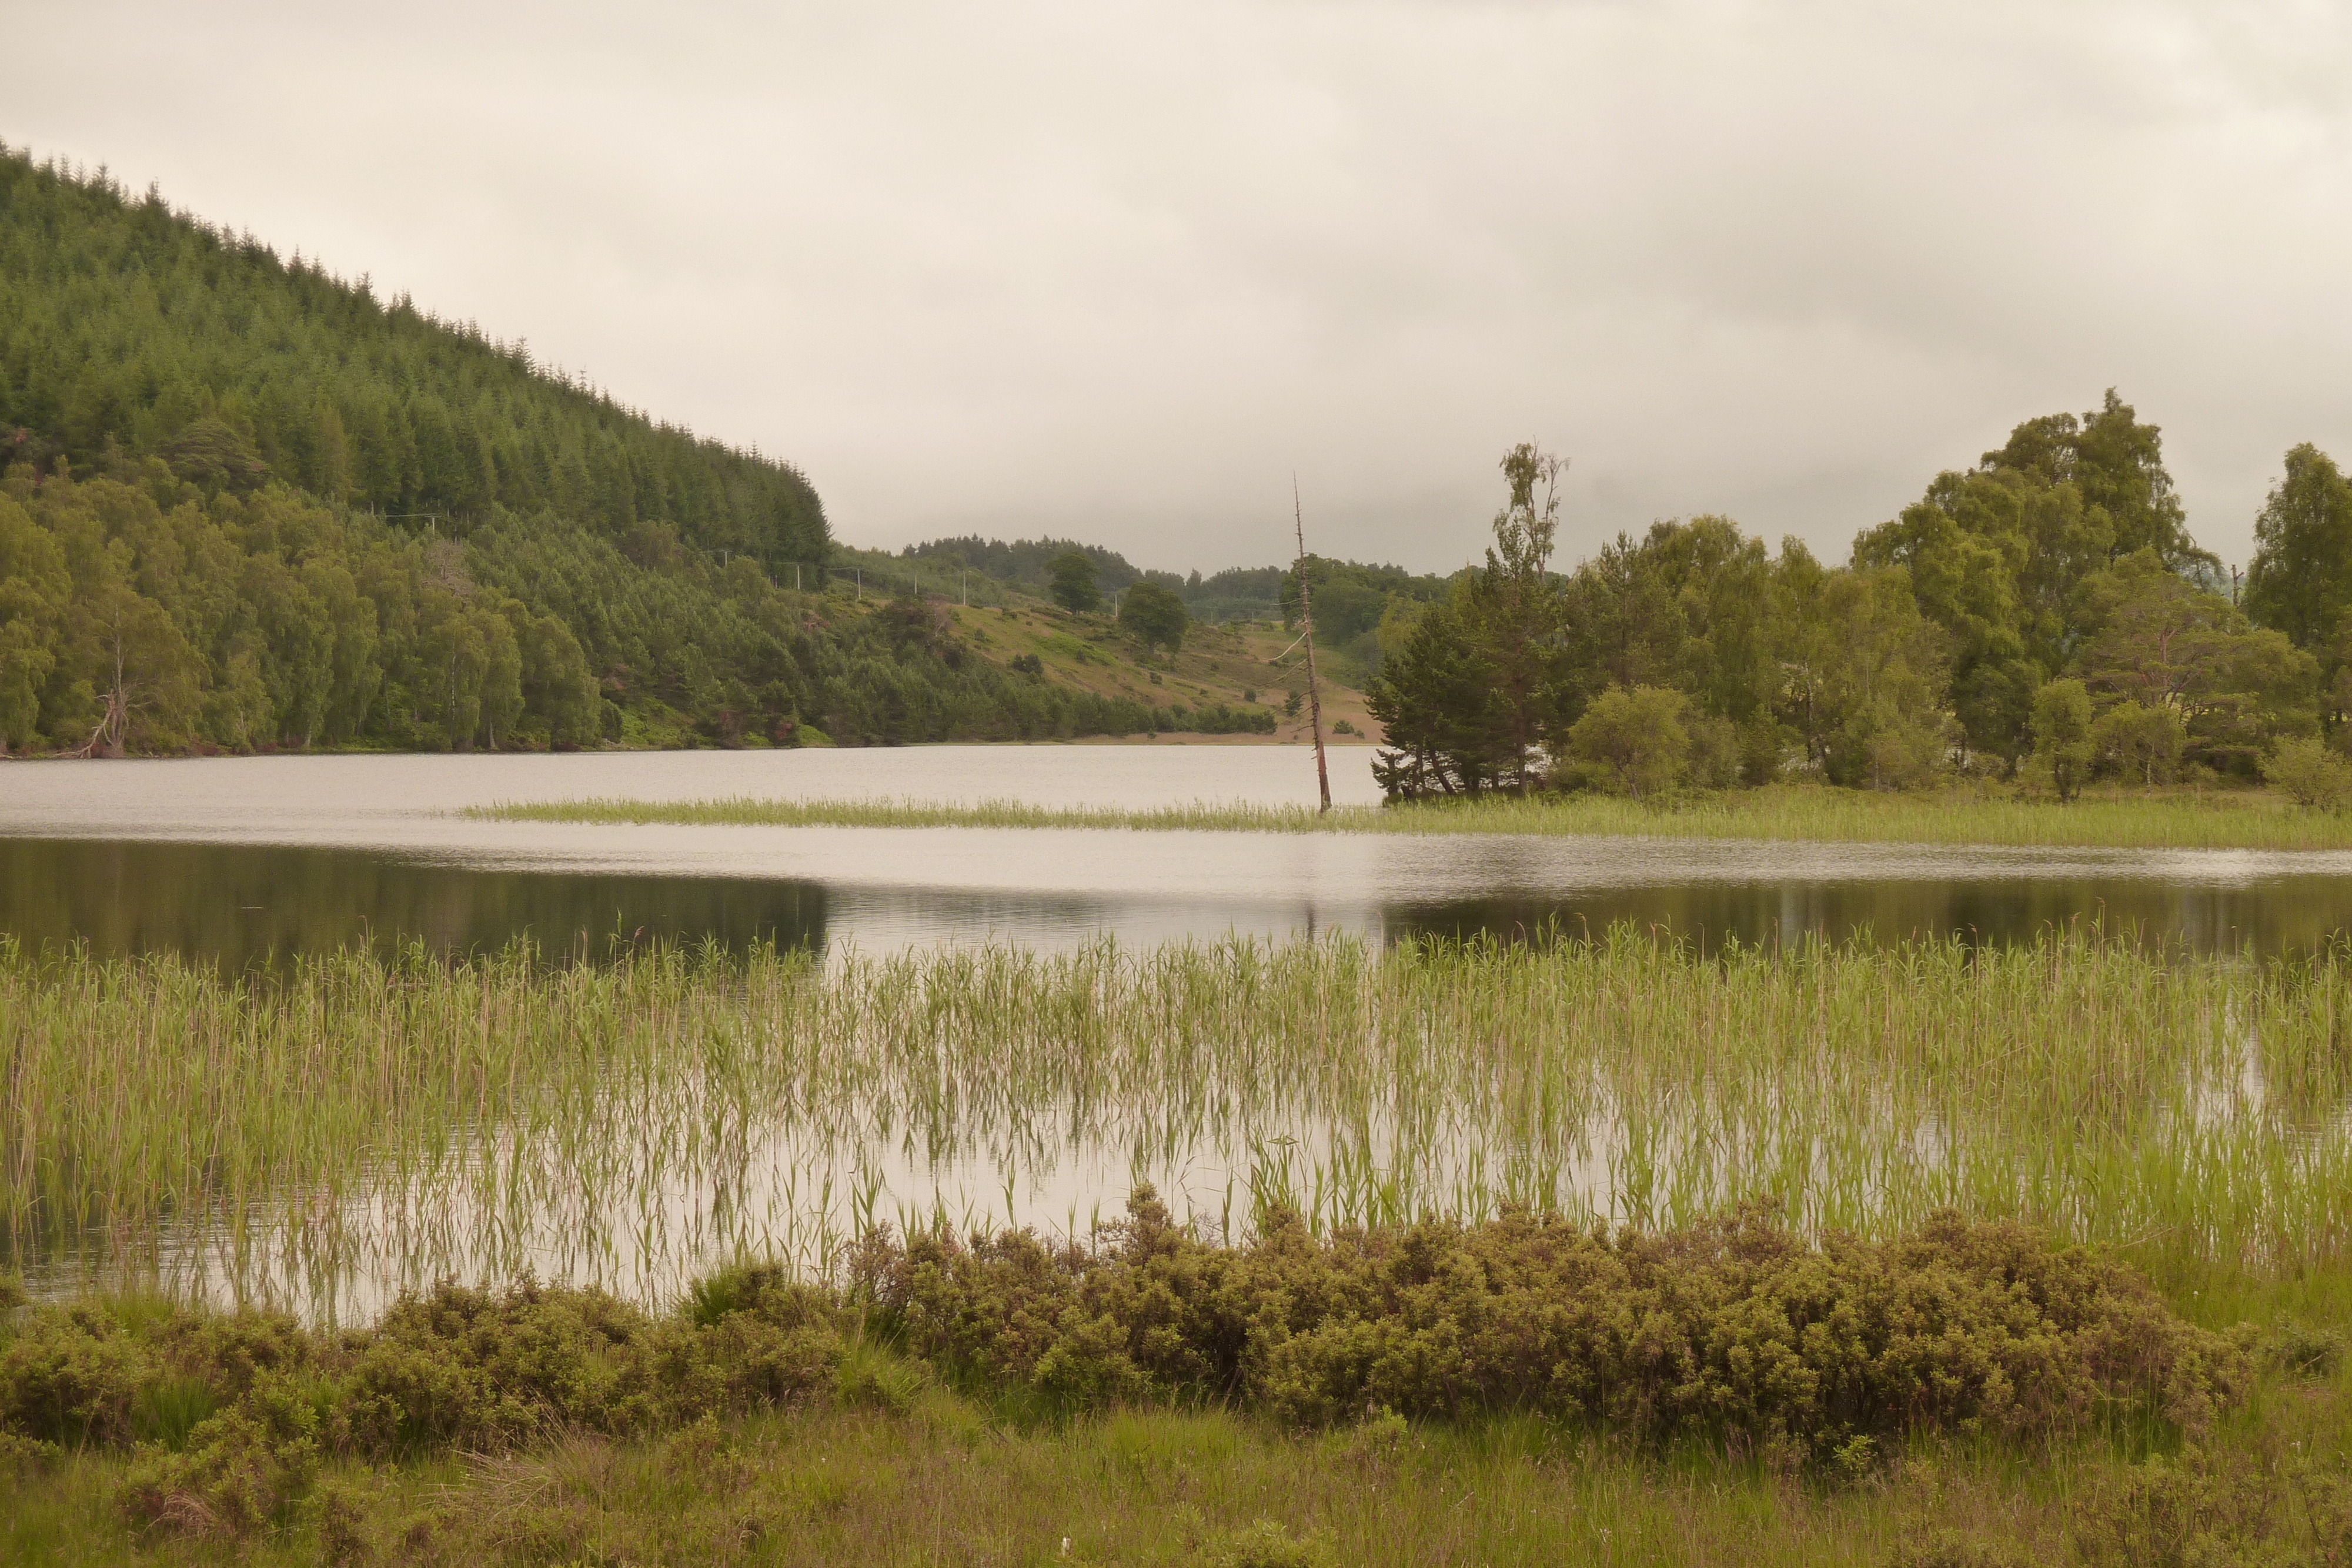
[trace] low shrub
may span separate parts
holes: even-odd
[[[2319,740],[2306,737],[2290,737],[2280,740],[2263,765],[2263,779],[2305,809],[2332,812],[2341,810],[2352,798],[2352,761],[2335,752]]]
[[[38,1315],[0,1352],[0,1429],[32,1439],[63,1445],[126,1443],[134,1436],[132,1418],[142,1390],[163,1375],[154,1347],[124,1332],[115,1321],[92,1306],[78,1305]]]
[[[859,1283],[915,1354],[986,1378],[1018,1382],[1073,1406],[1138,1397],[1198,1397],[1254,1408],[1296,1425],[1324,1426],[1383,1407],[1417,1418],[1515,1410],[1609,1426],[1654,1443],[1704,1432],[1749,1447],[1794,1442],[1822,1459],[1864,1437],[1939,1430],[2040,1435],[2077,1429],[2118,1403],[2145,1406],[2188,1431],[2202,1430],[2251,1375],[2243,1350],[2177,1317],[2131,1270],[2020,1225],[1975,1225],[1944,1215],[1916,1234],[1878,1244],[1835,1237],[1812,1246],[1757,1207],[1665,1236],[1587,1229],[1524,1211],[1469,1227],[1438,1221],[1316,1240],[1295,1217],[1277,1216],[1248,1247],[1211,1247],[1177,1227],[1149,1189],[1139,1189],[1129,1218],[1097,1249],[1048,1248],[1024,1231],[965,1241],[943,1232],[870,1244],[857,1264]]]
[[[135,1520],[198,1534],[244,1535],[279,1518],[291,1501],[306,1489],[320,1458],[318,1411],[299,1389],[274,1378],[258,1383],[241,1402],[198,1423],[179,1452],[144,1445],[126,1480],[124,1504]]]
[[[769,1266],[738,1266],[707,1277],[671,1312],[653,1313],[592,1289],[442,1285],[398,1300],[372,1330],[331,1336],[277,1314],[102,1301],[25,1309],[0,1354],[0,1460],[37,1464],[68,1446],[134,1449],[124,1504],[142,1524],[238,1535],[284,1518],[326,1454],[376,1459],[453,1449],[491,1454],[562,1432],[631,1437],[685,1430],[720,1416],[816,1399],[935,1424],[976,1439],[982,1419],[950,1389],[975,1385],[1013,1405],[1066,1410],[1166,1399],[1254,1410],[1292,1426],[1340,1427],[1370,1465],[1403,1448],[1406,1420],[1514,1412],[1610,1429],[1648,1444],[1711,1437],[1742,1452],[1802,1454],[1832,1479],[1861,1479],[1894,1440],[1922,1432],[2058,1435],[2122,1408],[2200,1435],[2247,1384],[2252,1337],[2223,1338],[2179,1320],[2132,1270],[2018,1224],[1971,1225],[1949,1215],[1890,1241],[1805,1240],[1759,1207],[1666,1234],[1586,1228],[1522,1210],[1479,1225],[1439,1222],[1313,1237],[1295,1216],[1276,1214],[1245,1246],[1211,1245],[1178,1225],[1149,1188],[1138,1188],[1128,1217],[1090,1245],[1048,1245],[1028,1231],[868,1237],[838,1284],[814,1286]],[[1237,1561],[1309,1561],[1320,1547],[1266,1541],[1234,1543]],[[2314,1369],[2333,1352],[2308,1334],[2270,1351],[2279,1364]]]

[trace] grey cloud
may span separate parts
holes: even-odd
[[[427,4],[369,16],[264,5],[44,7],[10,21],[14,62],[0,136],[163,183],[175,200],[580,367],[630,402],[801,463],[851,542],[893,544],[943,531],[1072,532],[1178,569],[1274,559],[1298,472],[1319,549],[1445,569],[1481,547],[1502,448],[1530,436],[1571,455],[1570,551],[1657,517],[1718,510],[1830,554],[2033,413],[2091,406],[2111,382],[2160,423],[2200,538],[2235,558],[2285,446],[2315,439],[2351,460],[2352,25],[2328,5],[1978,5],[1079,4],[535,8]]]

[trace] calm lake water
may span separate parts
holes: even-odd
[[[739,795],[1146,806],[1194,801],[1311,802],[1312,756],[1297,747],[1064,746],[714,753],[274,758],[0,765],[0,928],[35,945],[80,941],[103,953],[172,950],[237,965],[355,943],[482,949],[527,935],[546,948],[600,955],[618,941],[698,939],[887,948],[993,939],[1060,946],[1108,932],[1131,941],[1350,928],[1381,938],[1633,922],[1712,941],[1957,933],[1998,942],[2074,920],[2137,928],[2202,949],[2305,950],[2352,926],[2352,854],[2009,850],[1526,838],[1479,839],[1018,830],[677,827],[483,822],[452,814],[464,806],[596,795],[673,799]],[[1332,752],[1335,799],[1376,801],[1367,747]]]
[[[355,757],[0,764],[0,931],[36,946],[79,942],[102,954],[174,952],[242,967],[360,943],[471,952],[524,937],[593,958],[648,939],[784,944],[843,954],[998,941],[1067,949],[1109,933],[1128,944],[1348,930],[1379,940],[1634,921],[1705,941],[1955,934],[2000,943],[2063,923],[2101,921],[2199,949],[2310,950],[2352,927],[2352,855],[1990,850],[1589,839],[923,829],[628,827],[476,821],[454,814],[464,806],[588,796],[870,798],[1141,806],[1202,801],[1312,802],[1312,757],[1293,747],[1066,747],[541,757]],[[1444,1108],[1437,1147],[1402,1146],[1391,1118],[1314,1103],[1236,1102],[1216,1124],[1161,1126],[1146,1107],[1027,1103],[973,1081],[930,1121],[894,1100],[734,1106],[727,1137],[710,1148],[697,1107],[591,1100],[597,1129],[467,1125],[434,1157],[388,1146],[335,1191],[257,1195],[230,1225],[221,1195],[203,1194],[146,1235],[24,1220],[0,1240],[0,1260],[53,1295],[125,1270],[224,1298],[253,1292],[350,1316],[438,1274],[598,1281],[655,1300],[736,1247],[805,1258],[867,1217],[980,1216],[1075,1230],[1148,1177],[1191,1214],[1225,1218],[1256,1188],[1328,1195],[1435,1170],[1444,1183],[1528,1166],[1530,1151],[1484,1131],[1469,1103]],[[1559,1189],[1606,1207],[1640,1180],[1677,1180],[1673,1141],[1603,1111],[1575,1131]],[[1377,800],[1365,749],[1333,754],[1336,797]],[[1909,1127],[1885,1132],[1890,1161],[1921,1160]],[[2347,1132],[2339,1124],[2295,1157],[2334,1157]],[[327,1260],[304,1250],[321,1227],[337,1239]],[[1696,1088],[1684,1109],[1706,1122]]]

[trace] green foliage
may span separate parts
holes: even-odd
[[[1248,1247],[1217,1249],[1175,1226],[1148,1187],[1099,1249],[1050,1248],[1024,1231],[960,1240],[949,1232],[917,1233],[901,1247],[870,1240],[856,1267],[859,1283],[918,1355],[992,1381],[1010,1380],[1071,1407],[1153,1396],[1232,1402],[1318,1427],[1381,1406],[1415,1418],[1511,1409],[1605,1425],[1657,1444],[1694,1431],[1788,1443],[1824,1461],[1855,1439],[1936,1430],[2052,1434],[2082,1429],[2115,1401],[2147,1399],[2162,1420],[2200,1431],[2242,1391],[2252,1370],[2233,1343],[2182,1323],[2129,1271],[2018,1226],[1971,1226],[1945,1215],[1914,1235],[1875,1245],[1833,1238],[1811,1248],[1756,1209],[1662,1237],[1588,1230],[1521,1211],[1475,1227],[1435,1222],[1313,1239],[1293,1214],[1270,1213]]]
[[[1375,758],[1375,775],[1391,800],[1530,789],[1538,781],[1541,747],[1553,731],[1568,668],[1563,635],[1569,614],[1548,568],[1557,526],[1559,461],[1524,443],[1503,457],[1507,503],[1493,522],[1496,543],[1486,553],[1485,568],[1458,579],[1444,601],[1420,612],[1367,692],[1371,713],[1381,721],[1391,747]]]
[[[1125,591],[1118,614],[1118,626],[1149,647],[1159,646],[1171,654],[1180,650],[1190,622],[1184,603],[1174,592],[1155,583],[1144,580]]]
[[[1056,604],[1073,614],[1092,612],[1099,608],[1102,601],[1095,562],[1081,550],[1069,549],[1053,558],[1047,564],[1048,593]]]
[[[82,471],[113,467],[117,455],[153,455],[205,495],[251,493],[269,475],[326,502],[387,513],[433,513],[461,525],[550,510],[617,541],[640,524],[667,525],[689,545],[775,562],[824,560],[830,542],[818,497],[793,467],[646,419],[572,378],[547,373],[521,343],[495,344],[470,325],[438,321],[402,298],[381,303],[369,289],[171,210],[156,193],[132,199],[102,176],[79,180],[0,148],[0,467],[22,461],[47,476],[62,456]]]
[[[2073,800],[2086,780],[2094,756],[2092,738],[2092,703],[2083,681],[2070,678],[2047,682],[2035,694],[2032,713],[2035,760],[2062,802]]]
[[[2101,1479],[2077,1504],[2071,1531],[2076,1560],[2089,1568],[2187,1568],[2206,1564],[2336,1565],[2352,1550],[2352,1479],[2340,1455],[2326,1456],[2293,1449],[2273,1438],[2255,1445],[2191,1445],[2178,1456],[2157,1455]]]
[[[2296,568],[2327,555],[2352,523],[2352,489],[2315,450],[2298,447],[2263,524],[2267,575],[2250,617],[2214,589],[2216,562],[2189,540],[2156,432],[2110,392],[2099,411],[2028,421],[1974,470],[1940,476],[1919,504],[1856,538],[1852,567],[1827,570],[1793,539],[1775,558],[1721,517],[1658,523],[1639,541],[1622,535],[1561,580],[1543,568],[1552,514],[1533,503],[1534,484],[1552,472],[1530,447],[1505,459],[1511,500],[1496,520],[1496,549],[1438,605],[1385,617],[1378,633],[1385,664],[1367,693],[1390,742],[1374,768],[1391,800],[1530,788],[1548,758],[1591,769],[1573,736],[1587,710],[1612,691],[1673,690],[1689,698],[1692,768],[1706,782],[1770,783],[1792,768],[1848,788],[1913,789],[1995,759],[2010,773],[2039,745],[2038,768],[2069,800],[2095,765],[2156,784],[2183,766],[2249,780],[2275,743],[2352,717],[2352,623],[2302,586],[2336,581],[2336,567]],[[2055,681],[2080,685],[2090,705],[2060,741],[2035,706]]]
[[[1527,756],[1510,753],[1511,740],[1497,700],[1495,666],[1488,652],[1470,633],[1465,590],[1458,589],[1446,601],[1430,607],[1415,619],[1402,646],[1393,652],[1367,692],[1370,712],[1382,724],[1389,747],[1374,756],[1375,777],[1390,800],[1415,799],[1436,795],[1476,797],[1525,776]],[[1295,717],[1300,700],[1295,692],[1286,701],[1286,714]]]
[[[1314,612],[1318,647],[1367,672],[1378,671],[1389,646],[1381,631],[1386,621],[1445,596],[1447,580],[1436,576],[1417,576],[1395,566],[1339,560],[1310,554],[1286,570],[1268,570],[1282,622],[1295,631],[1300,623],[1301,603],[1299,578],[1302,569]],[[1241,574],[1228,572],[1211,582],[1238,578]],[[1201,598],[1216,590],[1208,587],[1192,597]]]
[[[937,606],[908,598],[859,610],[782,591],[753,563],[650,553],[651,570],[591,532],[546,518],[487,525],[463,541],[410,535],[365,514],[321,507],[273,484],[248,496],[203,497],[149,464],[135,478],[31,483],[20,469],[0,500],[0,605],[30,607],[0,624],[0,744],[39,750],[83,746],[113,713],[124,720],[100,742],[149,753],[358,744],[435,750],[591,746],[607,738],[661,745],[797,744],[804,728],[853,745],[1216,727],[1219,714],[1182,718],[1138,702],[1055,687],[974,657]]]
[[[442,1285],[427,1295],[405,1297],[342,1358],[336,1422],[358,1451],[384,1454],[443,1448],[498,1448],[558,1425],[615,1432],[670,1427],[711,1413],[789,1401],[831,1385],[845,1351],[828,1305],[770,1271],[741,1276],[690,1297],[682,1313],[659,1319],[596,1291],[552,1290],[528,1282],[501,1292]]]
[[[123,1504],[135,1521],[205,1535],[247,1536],[282,1518],[289,1503],[308,1487],[318,1467],[320,1424],[317,1409],[279,1384],[251,1389],[238,1404],[198,1423],[179,1450],[150,1449],[141,1452],[125,1479]]]
[[[2250,777],[2273,737],[2306,732],[2315,726],[2317,662],[2275,630],[2253,628],[2236,606],[2169,570],[2152,550],[2141,550],[2084,578],[2074,591],[2075,624],[2083,641],[2070,665],[2100,700],[2178,711],[2182,724],[2182,753],[2188,759],[2223,773]]]
[[[2095,721],[2089,737],[2095,763],[2149,786],[2170,780],[2180,760],[2187,729],[2179,709],[2168,703],[2150,708],[2131,698],[2112,706]]]
[[[2110,391],[2099,411],[2029,420],[1972,471],[1939,475],[1920,502],[1855,540],[1856,567],[1904,565],[1923,610],[1952,640],[1951,706],[1972,747],[2014,763],[2032,745],[2031,706],[2042,683],[2062,673],[2081,633],[2074,591],[2085,578],[2123,558],[2146,549],[2170,573],[2210,568],[2211,558],[2189,540],[2177,495],[2161,464],[2159,434]]]
[[[2264,779],[2297,805],[2310,810],[2335,812],[2352,800],[2352,762],[2315,738],[2291,737],[2279,741],[2263,765]]]
[[[433,749],[712,745],[885,744],[950,738],[1028,738],[1223,725],[1023,679],[973,655],[936,608],[910,597],[865,608],[782,589],[832,549],[814,494],[794,470],[649,423],[501,348],[167,212],[0,152],[0,752],[75,750],[109,755],[341,746]]]
[[[2084,1429],[2119,1404],[2194,1434],[2242,1396],[2251,1367],[2234,1343],[2181,1322],[2129,1270],[2016,1226],[1970,1226],[1948,1216],[1885,1244],[1802,1241],[1757,1208],[1664,1234],[1585,1228],[1520,1210],[1478,1226],[1432,1222],[1311,1237],[1295,1216],[1274,1212],[1246,1246],[1215,1247],[1177,1226],[1147,1186],[1094,1246],[1048,1247],[1025,1230],[963,1240],[944,1230],[866,1238],[844,1285],[797,1283],[770,1266],[741,1266],[701,1282],[674,1312],[651,1313],[591,1290],[436,1288],[400,1298],[374,1328],[332,1336],[259,1314],[173,1308],[111,1320],[99,1302],[34,1309],[15,1333],[9,1372],[83,1358],[97,1323],[120,1345],[123,1409],[170,1377],[201,1383],[216,1406],[171,1443],[136,1443],[123,1426],[80,1426],[68,1440],[132,1454],[120,1500],[139,1525],[240,1538],[283,1522],[327,1460],[511,1452],[553,1433],[666,1434],[698,1465],[724,1462],[714,1418],[815,1402],[912,1418],[971,1441],[971,1413],[938,1386],[940,1374],[1012,1398],[1032,1394],[1066,1410],[1187,1399],[1256,1410],[1284,1424],[1323,1427],[1384,1413],[1349,1446],[1373,1460],[1397,1448],[1401,1420],[1519,1411],[1617,1432],[1651,1448],[1687,1436],[1789,1446],[1833,1474],[1866,1462],[1878,1440],[1948,1431],[2048,1437]],[[1207,1560],[1255,1564],[1328,1562],[1331,1543],[1261,1524],[1213,1542]],[[59,1429],[14,1398],[0,1409],[0,1434],[55,1442]],[[889,1328],[898,1350],[858,1331],[860,1320]]]
[[[1911,788],[1935,777],[1948,746],[1942,702],[1949,683],[1948,636],[1922,613],[1905,569],[1890,566],[1830,572],[1792,540],[1776,559],[1720,517],[1655,525],[1640,542],[1621,536],[1562,582],[1545,569],[1553,507],[1534,498],[1545,459],[1524,448],[1506,461],[1511,500],[1496,521],[1497,549],[1442,602],[1392,626],[1383,674],[1368,691],[1391,746],[1375,768],[1391,800],[1531,787],[1548,758],[1586,762],[1572,737],[1586,710],[1613,690],[1675,691],[1687,699],[1688,752],[1708,784],[1771,782],[1793,745],[1807,768],[1839,784]]]
[[[1834,784],[1881,789],[1918,786],[1931,778],[1943,740],[1938,695],[1948,684],[1948,639],[1920,611],[1905,568],[1885,567],[1826,573],[1784,551],[1784,708],[1789,725],[1817,768]]]
[[[2352,628],[2352,484],[2329,457],[2307,443],[2286,453],[2284,476],[2271,491],[2255,524],[2255,549],[2247,572],[2244,606],[2256,622],[2284,634],[2299,648],[2341,662],[2336,651],[2344,632]]]
[[[1644,685],[1632,688],[1613,687],[1591,703],[1568,733],[1568,750],[1599,786],[1638,798],[1669,789],[1688,772],[1692,745],[1688,699],[1678,690]]]

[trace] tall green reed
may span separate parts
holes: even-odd
[[[1777,1197],[1804,1226],[1883,1232],[1941,1207],[2029,1218],[2157,1260],[2272,1271],[2343,1261],[2352,1206],[2352,961],[2186,957],[2075,930],[2000,949],[1946,941],[1694,951],[1623,928],[1587,942],[1422,944],[1378,951],[1349,937],[1033,952],[1001,946],[818,961],[793,952],[646,951],[605,966],[548,964],[525,948],[465,963],[344,954],[234,977],[177,961],[0,954],[0,1207],[17,1260],[37,1271],[128,1270],[212,1291],[354,1301],[444,1271],[555,1273],[655,1294],[729,1251],[779,1252],[822,1270],[845,1239],[870,1223],[1028,1221],[1078,1228],[1135,1179],[1153,1179],[1207,1225],[1245,1226],[1263,1203],[1290,1204],[1321,1227],[1534,1205],[1622,1223],[1673,1225],[1751,1195]]]

